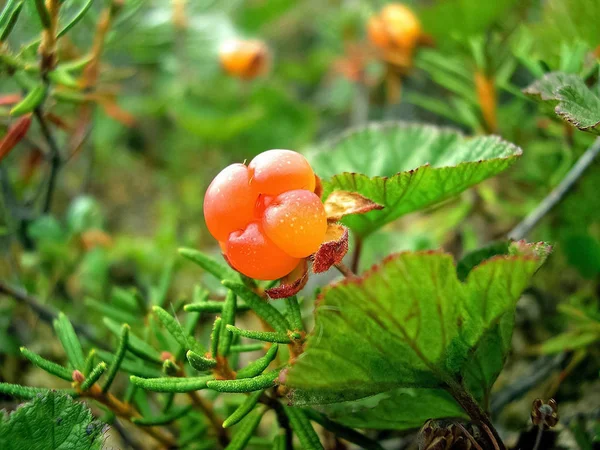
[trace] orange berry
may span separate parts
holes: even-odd
[[[389,34],[386,29],[383,20],[378,16],[372,16],[369,20],[367,26],[367,32],[370,42],[380,49],[388,49],[391,43]]]
[[[250,163],[248,168],[251,180],[251,185],[255,192],[268,195],[278,195],[289,190],[304,189],[313,192],[315,188],[315,175],[308,161],[299,153],[289,150],[276,149],[263,152],[255,157]]]
[[[408,49],[412,49],[415,45],[422,31],[420,22],[416,16],[409,8],[402,4],[392,3],[382,8],[380,15],[386,30],[393,44],[398,47]]]
[[[206,192],[204,200],[204,215],[207,226],[213,237],[219,241],[225,241],[233,231],[243,229],[254,218],[254,210],[257,197],[249,187],[250,175],[247,167],[242,164],[232,164],[224,169],[213,179]]]
[[[258,222],[251,222],[245,229],[231,233],[227,241],[226,250],[226,255],[229,262],[235,269],[247,276],[262,280],[275,280],[281,278],[289,273],[299,264],[300,260],[289,255],[282,250],[277,246],[266,236]]]
[[[232,40],[224,43],[219,50],[219,57],[221,65],[227,74],[244,79],[252,79],[263,74],[268,70],[269,62],[269,54],[267,46],[263,42],[256,40]]]
[[[281,249],[289,255],[299,258],[306,257],[317,251],[323,240],[327,229],[327,218],[324,207],[317,195],[307,190],[292,190],[283,193],[274,198],[265,209],[262,224],[265,234]]]

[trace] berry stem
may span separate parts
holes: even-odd
[[[357,276],[351,269],[342,262],[335,264],[336,269],[341,273],[347,278],[352,278]]]

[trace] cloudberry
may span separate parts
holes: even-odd
[[[256,40],[231,40],[226,42],[219,48],[219,58],[222,67],[227,74],[244,79],[253,79],[267,71],[269,66],[269,52],[267,47],[263,42]]]
[[[396,49],[408,51],[412,51],[422,33],[421,25],[418,19],[410,9],[404,5],[396,3],[392,3],[383,7],[378,15],[371,17],[367,26],[367,30],[369,38],[374,45],[385,51],[390,51]]]
[[[242,164],[233,164],[222,170],[209,185],[204,201],[204,214],[209,231],[218,241],[229,263],[238,271],[252,278],[271,280],[281,278],[289,273],[306,257],[318,250],[327,230],[327,218],[321,199],[314,193],[316,182],[315,175],[307,160],[301,154],[288,150],[269,150],[255,157],[247,167]]]

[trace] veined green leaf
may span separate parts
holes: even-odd
[[[335,190],[356,192],[385,207],[365,214],[346,216],[342,221],[358,234],[365,236],[406,214],[429,206],[451,197],[480,182],[503,171],[515,162],[521,154],[521,149],[495,136],[464,137],[457,131],[430,126],[401,123],[387,123],[370,125],[343,135],[341,139],[321,145],[321,150],[308,155],[317,174],[323,178],[324,199]]]
[[[546,74],[523,91],[526,94],[542,102],[547,102],[554,107],[554,112],[563,119],[579,129],[600,135],[600,97],[587,87],[583,79],[576,75],[559,72],[551,72]]]
[[[435,252],[400,253],[389,258],[378,268],[362,278],[352,279],[325,289],[317,306],[315,327],[308,337],[305,353],[291,366],[283,383],[291,388],[290,399],[298,404],[309,403],[322,404],[353,400],[400,388],[442,389],[459,381],[481,400],[488,392],[501,369],[510,344],[515,306],[520,294],[547,254],[548,247],[541,244],[529,245],[520,242],[510,245],[509,255],[492,257],[471,270],[464,283],[458,280],[451,255]],[[473,369],[480,362],[486,369],[484,374]],[[428,412],[430,418],[436,415],[435,409]]]
[[[39,395],[31,402],[20,407],[7,417],[0,418],[0,448],[8,450],[29,449],[58,449],[101,450],[103,442],[103,424],[95,420],[87,406],[83,403],[74,401],[71,397],[51,390],[43,396]]]

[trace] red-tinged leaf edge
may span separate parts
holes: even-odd
[[[281,279],[279,286],[268,289],[264,292],[272,299],[281,299],[290,297],[298,293],[306,284],[308,280],[308,264],[307,259],[303,259],[297,267],[292,272]]]
[[[321,273],[326,271],[332,266],[341,262],[348,250],[348,241],[349,235],[348,228],[338,223],[328,224],[328,229],[322,244],[312,257],[313,269],[313,273]]]
[[[341,190],[336,190],[329,195],[324,203],[324,207],[326,212],[328,221],[332,222],[336,222],[340,220],[345,216],[353,214],[364,214],[374,210],[380,210],[384,208],[384,206],[376,203],[369,199],[358,193]]]
[[[23,138],[26,134],[31,124],[31,114],[27,114],[18,119],[8,130],[6,134],[0,142],[0,161],[6,157],[10,152]]]

